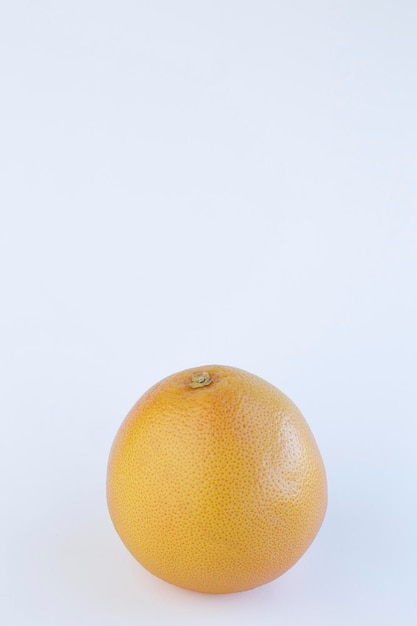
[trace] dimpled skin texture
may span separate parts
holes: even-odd
[[[153,574],[180,587],[205,593],[227,593],[247,590],[271,581],[285,572],[301,557],[316,536],[324,517],[327,504],[326,476],[321,456],[309,427],[293,402],[276,388],[259,377],[235,368],[213,365],[183,371],[170,376],[154,386],[136,403],[120,427],[112,447],[108,464],[107,497],[110,514],[116,530],[132,555]],[[211,384],[196,388],[190,386],[194,372],[207,372],[211,378]]]

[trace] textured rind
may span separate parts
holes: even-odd
[[[327,504],[327,490],[324,466],[314,438],[303,416],[291,400],[275,387],[255,375],[235,368],[213,365],[186,370],[170,376],[154,386],[136,403],[120,427],[111,450],[108,467],[107,494],[109,511],[116,530],[132,555],[153,574],[169,582],[188,589],[210,593],[227,593],[246,590],[271,581],[285,572],[301,557],[316,536],[324,517]],[[209,385],[196,389],[189,386],[195,371],[209,372],[212,381]]]

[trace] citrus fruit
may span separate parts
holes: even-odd
[[[171,375],[149,389],[130,411],[117,433],[109,458],[107,482],[107,501],[113,523],[120,537],[133,556],[154,575],[181,587],[200,592],[225,593],[247,590],[271,581],[285,572],[301,557],[316,536],[324,517],[327,503],[326,476],[321,456],[311,432],[301,413],[290,399],[275,387],[257,376],[236,368],[214,365],[187,370]]]

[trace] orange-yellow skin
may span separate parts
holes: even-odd
[[[325,514],[327,503],[326,476],[321,456],[309,427],[300,412],[290,399],[272,385],[252,374],[235,368],[215,365],[182,371],[163,380],[151,388],[134,406],[121,426],[111,450],[108,468],[107,493],[109,511],[116,530],[132,555],[153,574],[180,587],[206,593],[227,593],[247,590],[271,581],[285,572],[301,557],[316,536]],[[194,373],[208,372],[212,382],[200,387],[190,387]]]

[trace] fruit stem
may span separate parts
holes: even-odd
[[[212,381],[208,372],[196,372],[192,374],[192,382],[190,383],[190,387],[195,388],[203,387],[209,385]]]

